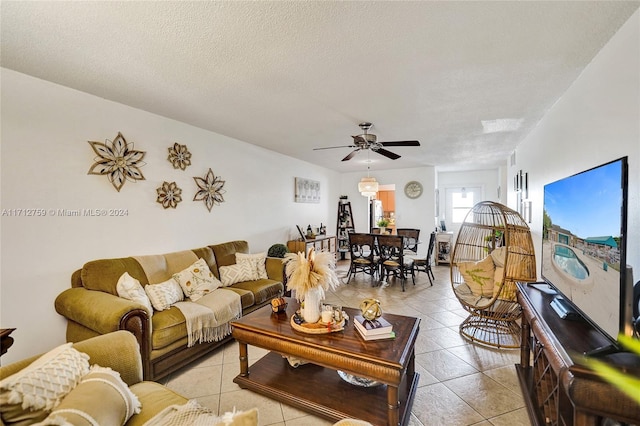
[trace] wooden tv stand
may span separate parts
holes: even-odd
[[[554,296],[524,283],[518,283],[518,299],[523,308],[521,358],[520,364],[515,364],[531,422],[535,425],[599,425],[607,418],[626,423],[640,424],[640,406],[613,386],[602,380],[593,372],[581,364],[580,358],[583,353],[605,346],[610,343],[604,335],[582,318],[575,320],[562,320],[549,305]],[[640,356],[622,352],[598,357],[635,376],[640,378]]]

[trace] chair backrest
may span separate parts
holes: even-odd
[[[401,264],[403,263],[404,237],[397,235],[386,235],[382,234],[377,236],[376,235],[377,243],[377,247],[381,262],[388,260],[394,260]]]
[[[381,232],[380,228],[372,228],[371,233],[374,234],[380,234],[380,230]]]
[[[432,232],[430,235],[428,248],[427,251],[427,255],[426,260],[428,265],[430,265],[432,261],[434,246],[435,248],[436,233]]]
[[[373,261],[374,255],[375,238],[374,235],[365,233],[349,233],[349,247],[351,260],[352,262],[357,259],[367,259]]]
[[[420,229],[408,228],[398,228],[396,231],[397,235],[405,237],[404,241],[405,245],[405,249],[417,253],[418,249],[418,245],[419,239]]]

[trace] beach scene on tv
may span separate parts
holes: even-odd
[[[622,201],[621,176],[621,163],[617,161],[544,186],[544,195],[542,265],[542,275],[608,334],[615,337],[619,332],[621,215]]]

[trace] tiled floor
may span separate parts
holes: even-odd
[[[431,288],[425,273],[419,273],[414,287],[410,282],[403,293],[398,282],[386,287],[371,287],[369,278],[360,274],[347,285],[343,285],[327,297],[326,302],[355,307],[365,298],[374,297],[380,300],[384,311],[421,318],[419,337],[416,346],[416,369],[421,375],[412,410],[410,426],[451,425],[530,425],[513,365],[519,361],[519,350],[496,350],[468,343],[458,334],[458,324],[467,316],[453,295],[449,281],[449,270],[447,266],[434,266],[435,280]],[[241,388],[231,381],[239,372],[238,349],[236,343],[230,343],[209,357],[175,373],[162,382],[188,398],[195,398],[213,410],[222,413],[236,408],[240,410],[258,407],[260,425],[293,426],[325,426],[333,423]],[[250,363],[267,353],[258,348],[249,347]],[[344,277],[348,262],[339,262],[338,268],[340,277]]]

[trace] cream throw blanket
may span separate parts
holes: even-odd
[[[169,406],[145,423],[143,426],[224,426],[228,425],[241,426],[257,426],[258,422],[257,410],[255,408],[251,410],[243,412],[229,412],[219,417],[215,415],[212,411],[202,406],[195,400],[189,400],[186,404]]]
[[[230,321],[242,317],[242,308],[240,295],[231,290],[219,288],[214,291],[206,295],[194,302],[190,301],[178,302],[174,304],[185,316],[188,336],[188,348],[197,343],[217,341],[221,340],[231,333],[231,328]]]

